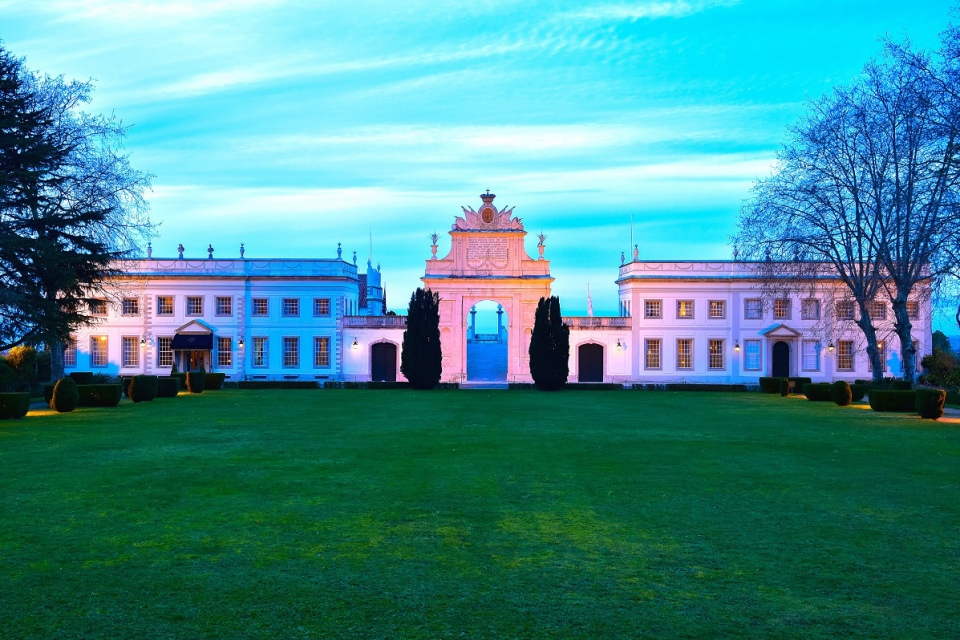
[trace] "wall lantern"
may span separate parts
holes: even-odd
[[[356,337],[355,336],[352,344],[352,348],[353,350],[357,350],[359,349],[359,345],[358,341]]]
[[[616,345],[616,350],[618,351],[622,351],[623,349],[623,345],[620,339],[618,337]]]
[[[244,341],[242,337],[238,340],[238,347],[239,349],[243,349],[244,347]]]
[[[145,348],[147,344],[145,338],[141,338],[140,342],[140,346],[141,348]]]
[[[741,348],[739,344],[739,340],[735,341],[735,345],[734,348],[735,352],[740,352]]]
[[[829,352],[833,352],[835,348],[834,344],[831,342],[828,347]]]

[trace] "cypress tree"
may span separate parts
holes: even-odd
[[[569,327],[563,324],[559,300],[556,296],[539,299],[529,350],[531,374],[539,390],[559,390],[566,382],[569,371]]]
[[[442,356],[439,327],[439,295],[428,289],[418,288],[411,296],[407,314],[407,327],[403,336],[400,370],[413,387],[419,389],[432,389],[439,383],[442,372]]]

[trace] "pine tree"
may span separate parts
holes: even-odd
[[[552,296],[548,298],[540,298],[536,312],[534,326],[529,349],[530,363],[530,372],[539,390],[559,390],[566,382],[569,371],[569,328],[563,323],[558,296]]]
[[[407,327],[403,336],[400,370],[413,387],[419,389],[432,389],[439,383],[442,372],[442,356],[439,327],[439,295],[428,289],[418,288],[411,296],[407,314]]]

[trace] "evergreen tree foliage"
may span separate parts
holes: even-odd
[[[548,298],[540,298],[536,312],[534,326],[529,349],[530,363],[530,372],[539,390],[558,390],[566,383],[569,371],[569,327],[563,323],[558,296],[552,296]]]
[[[407,314],[407,327],[403,336],[400,370],[413,387],[419,389],[432,389],[439,383],[442,372],[442,356],[439,326],[439,295],[428,289],[418,288],[411,296]]]

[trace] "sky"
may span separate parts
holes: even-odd
[[[248,257],[333,258],[338,242],[364,266],[372,243],[373,264],[381,263],[390,308],[403,312],[430,255],[430,233],[439,232],[441,257],[451,246],[446,233],[463,206],[480,207],[479,194],[490,188],[498,206],[515,206],[528,232],[527,252],[536,256],[536,233],[546,233],[546,254],[566,316],[586,313],[588,283],[596,314],[616,314],[619,254],[630,254],[631,220],[642,260],[729,259],[738,212],[755,181],[768,175],[789,126],[803,114],[805,102],[853,79],[867,60],[881,52],[881,37],[910,38],[918,47],[935,47],[955,4],[953,0],[663,0],[551,2],[408,0],[343,2],[263,0],[161,1],[89,0],[0,0],[0,41],[35,71],[96,82],[90,112],[113,113],[130,127],[125,144],[134,166],[155,175],[148,201],[160,235],[153,240],[154,256],[173,256],[180,242],[191,256],[204,257],[209,243],[218,257],[238,257],[242,241]]]

